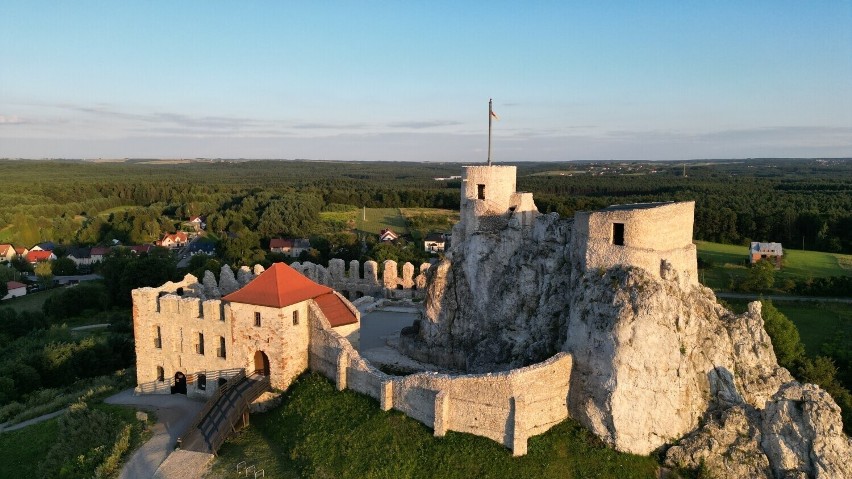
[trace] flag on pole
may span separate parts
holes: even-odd
[[[491,117],[495,120],[499,120],[500,119],[498,115],[492,110],[490,112]]]

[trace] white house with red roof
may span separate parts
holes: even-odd
[[[382,229],[379,235],[379,240],[383,242],[391,242],[396,241],[400,236],[394,232],[390,229]]]
[[[0,262],[10,262],[15,258],[16,254],[15,247],[11,244],[0,244]]]
[[[20,297],[26,295],[27,293],[26,285],[22,283],[15,281],[9,281],[6,283],[8,291],[7,294],[0,299],[0,300],[4,300],[16,297]]]
[[[32,250],[27,253],[25,257],[27,262],[33,265],[40,262],[48,261],[52,261],[57,259],[56,255],[52,251],[44,250]]]
[[[216,387],[208,387],[206,381],[214,372],[242,368],[249,373],[256,371],[269,377],[273,387],[284,389],[300,374],[308,368],[310,324],[320,314],[335,332],[356,342],[360,326],[360,314],[350,302],[328,287],[317,284],[284,263],[275,264],[241,288],[221,298],[206,298],[203,287],[194,276],[188,275],[179,283],[168,283],[158,288],[141,288],[133,291],[133,316],[137,363],[137,380],[140,390],[150,388],[163,393],[172,391],[172,382],[182,392],[179,382],[189,378],[184,384],[187,394],[209,395]]]
[[[179,231],[175,233],[168,233],[164,235],[162,239],[157,242],[157,245],[169,248],[175,248],[184,246],[188,241],[188,236],[185,232]]]
[[[298,258],[302,252],[310,250],[310,241],[306,238],[274,238],[270,240],[270,252],[284,254],[294,258]]]

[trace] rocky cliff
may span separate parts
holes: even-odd
[[[829,395],[812,385],[799,385],[776,360],[770,339],[764,330],[760,304],[752,303],[745,314],[734,314],[718,304],[712,291],[699,285],[685,285],[664,260],[657,275],[631,265],[584,271],[571,240],[571,223],[552,215],[538,216],[531,228],[512,227],[470,235],[454,246],[448,258],[431,270],[422,321],[401,338],[402,349],[417,359],[458,369],[479,372],[506,369],[541,361],[561,349],[574,356],[568,405],[570,415],[616,449],[641,455],[668,448],[664,456],[671,466],[708,467],[716,477],[852,477],[852,442],[842,431],[839,409]]]
[[[561,349],[568,312],[567,290],[570,279],[570,269],[568,264],[571,221],[562,220],[555,214],[538,216],[530,228],[511,221],[502,229],[470,235],[454,247],[449,257],[430,269],[423,318],[418,326],[401,337],[401,349],[416,359],[449,368],[474,372],[503,370],[531,364],[548,358]]]

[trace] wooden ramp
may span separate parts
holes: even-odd
[[[179,448],[183,450],[211,454],[215,454],[228,435],[234,431],[242,424],[247,424],[249,405],[264,392],[270,388],[270,382],[268,377],[256,372],[247,377],[244,370],[223,384],[207,402],[204,407],[177,442]]]

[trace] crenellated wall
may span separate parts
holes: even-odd
[[[430,266],[427,262],[422,264],[416,269],[411,263],[403,263],[401,274],[397,262],[390,260],[385,261],[380,269],[375,261],[365,261],[362,275],[360,264],[357,260],[350,261],[348,271],[343,259],[331,259],[327,268],[310,262],[300,263],[292,263],[290,266],[315,282],[331,287],[351,300],[364,296],[374,296],[394,299],[421,298],[425,297],[426,273]]]
[[[527,438],[544,432],[568,417],[567,402],[572,364],[572,357],[566,353],[560,353],[546,361],[523,368],[497,373],[469,375],[455,375],[432,373],[420,373],[407,376],[394,376],[383,373],[369,363],[336,331],[332,330],[319,308],[310,307],[311,335],[309,360],[311,369],[335,381],[339,390],[348,388],[370,396],[378,400],[383,410],[396,409],[432,428],[436,437],[444,436],[449,430],[469,433],[489,438],[511,449],[516,456],[527,454]]]

